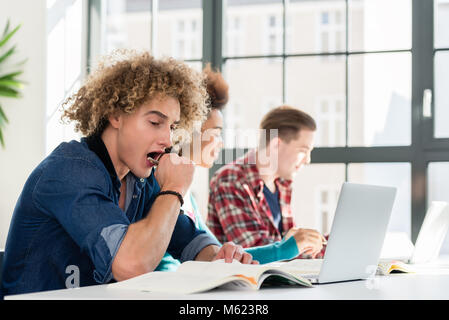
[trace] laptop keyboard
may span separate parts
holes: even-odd
[[[287,263],[292,265],[295,269],[306,277],[311,276],[318,276],[323,262],[323,259],[297,259]]]

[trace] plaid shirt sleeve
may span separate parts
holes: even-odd
[[[241,183],[237,180],[228,181],[223,179],[211,181],[209,201],[207,225],[221,242],[231,241],[245,248],[249,247],[265,245],[272,242],[268,229],[264,227],[264,223],[258,209],[256,202],[247,185]]]

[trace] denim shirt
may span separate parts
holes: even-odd
[[[32,172],[25,184],[14,211],[5,248],[4,263],[0,296],[5,295],[59,289],[76,285],[83,286],[108,283],[115,281],[112,276],[112,262],[130,224],[138,221],[146,217],[160,188],[154,176],[154,172],[146,179],[136,177],[130,172],[127,176],[127,195],[125,212],[118,206],[121,183],[116,174],[105,145],[98,135],[76,141],[61,144],[45,159]],[[205,232],[197,229],[191,219],[181,213],[177,220],[167,251],[174,257],[182,261],[191,260],[207,245],[220,245]]]

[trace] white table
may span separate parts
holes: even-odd
[[[328,284],[316,285],[312,288],[299,287],[263,288],[257,291],[242,291],[219,289],[215,289],[204,293],[187,295],[154,293],[131,290],[108,288],[108,285],[102,285],[71,289],[66,289],[26,294],[6,296],[6,300],[20,299],[39,300],[49,300],[53,299],[64,300],[90,299],[97,300],[209,300],[334,300],[425,300],[430,299],[434,300],[449,299],[449,256],[442,258],[429,269],[416,274],[394,274],[387,276],[377,276],[372,279]]]

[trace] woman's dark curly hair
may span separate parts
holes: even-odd
[[[203,71],[204,75],[206,76],[206,80],[207,92],[209,96],[209,103],[211,109],[217,109],[221,111],[226,105],[229,99],[229,87],[227,83],[220,72],[212,70],[210,64],[207,64]]]

